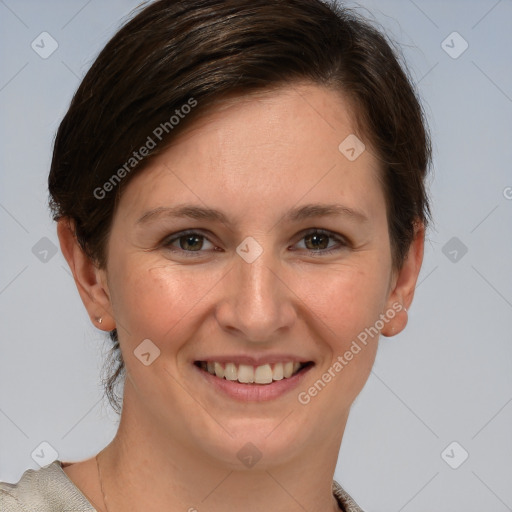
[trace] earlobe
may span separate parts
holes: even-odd
[[[109,331],[115,328],[111,305],[108,290],[106,286],[106,279],[103,279],[104,270],[98,268],[84,252],[80,246],[75,236],[73,220],[68,218],[62,218],[58,221],[57,232],[62,252],[72,272],[74,280],[81,298],[85,306],[94,325],[102,330]]]
[[[423,259],[424,247],[425,229],[423,223],[418,221],[415,225],[415,235],[403,264],[396,277],[394,288],[390,293],[386,305],[386,311],[393,309],[397,311],[392,320],[385,325],[381,332],[382,335],[390,337],[400,333],[406,327],[408,320],[408,311],[413,299],[416,285]],[[397,307],[398,303],[401,307]]]
[[[392,319],[384,327],[381,331],[382,336],[390,337],[394,336],[402,331],[406,327],[408,320],[408,311],[406,307],[401,304],[395,303],[395,308],[399,312],[395,312]],[[388,314],[388,318],[392,317]],[[386,311],[393,311],[392,309]]]

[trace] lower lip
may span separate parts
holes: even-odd
[[[243,402],[257,402],[273,400],[282,396],[289,392],[298,386],[314,365],[311,364],[289,378],[285,378],[268,384],[244,384],[237,381],[232,381],[215,376],[193,364],[194,368],[202,375],[204,379],[216,389],[224,393],[234,399]]]

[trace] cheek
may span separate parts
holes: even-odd
[[[382,310],[386,297],[386,282],[384,270],[377,265],[367,264],[357,265],[343,265],[309,273],[304,273],[296,282],[296,290],[309,311],[320,320],[330,332],[333,348],[343,349],[346,343],[366,327],[374,324]]]
[[[336,423],[340,424],[346,412],[364,386],[369,376],[375,359],[378,343],[378,335],[368,336],[366,329],[374,325],[382,311],[386,290],[386,282],[384,269],[372,254],[368,254],[355,265],[344,264],[316,274],[314,279],[304,276],[302,280],[297,280],[299,295],[303,300],[312,320],[319,319],[314,325],[312,334],[320,347],[320,351],[329,354],[321,362],[317,375],[298,392],[297,401],[309,411],[308,420],[314,428],[314,417],[322,416],[327,424]]]
[[[178,342],[182,339],[187,325],[203,311],[208,294],[223,277],[226,272],[219,269],[206,271],[198,267],[185,266],[166,261],[161,257],[149,258],[145,254],[143,258],[135,258],[116,267],[114,311],[121,331],[125,332],[123,338],[131,345],[135,346],[146,338],[152,339],[160,348],[167,347],[177,348],[176,344],[163,344],[164,340],[174,339]]]
[[[324,275],[318,272],[314,279],[303,278],[300,282],[298,295],[303,299],[310,316],[318,319],[313,336],[318,337],[330,356],[322,362],[322,371],[331,373],[324,378],[329,382],[325,398],[330,395],[332,400],[343,408],[353,401],[366,382],[374,362],[378,345],[379,334],[373,329],[385,305],[387,281],[385,271],[379,264],[368,264],[327,270]]]

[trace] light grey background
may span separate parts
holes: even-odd
[[[361,12],[374,16],[401,45],[427,110],[434,142],[434,177],[431,184],[435,225],[429,234],[424,263],[406,331],[393,338],[382,338],[373,374],[353,407],[344,438],[335,477],[367,511],[503,512],[512,509],[512,352],[510,322],[512,315],[512,66],[512,0],[451,1],[360,1]],[[138,1],[0,0],[0,104],[2,113],[0,129],[0,226],[2,243],[0,273],[0,481],[17,481],[25,469],[39,467],[30,455],[44,440],[56,449],[61,460],[82,460],[100,451],[115,435],[117,418],[103,400],[98,376],[105,350],[104,334],[92,327],[60,250],[46,255],[37,243],[45,236],[58,247],[55,228],[46,207],[46,183],[55,131],[81,78],[103,46]],[[44,60],[30,46],[44,30],[58,42],[58,50]],[[455,60],[440,45],[455,30],[470,46]],[[453,440],[459,444],[444,457],[455,466],[465,449],[470,457],[455,470],[440,455]],[[451,35],[444,47],[453,54],[462,48],[463,41]],[[445,245],[455,236],[459,246]]]

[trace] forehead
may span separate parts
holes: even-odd
[[[286,202],[295,203],[307,193],[309,199],[324,199],[331,202],[342,199],[367,203],[369,214],[383,204],[376,196],[381,193],[378,177],[378,164],[369,146],[354,160],[350,160],[340,149],[340,143],[355,136],[354,111],[341,93],[323,87],[303,84],[228,99],[186,128],[150,165],[131,180],[123,194],[129,198],[130,208],[135,214],[148,207],[167,206],[177,200],[195,200],[215,207],[244,206],[249,209],[247,202],[257,202],[261,208]]]
[[[299,146],[302,151],[318,149],[317,153],[326,149],[331,153],[336,153],[340,137],[356,132],[357,115],[351,103],[341,92],[322,86],[306,83],[284,85],[266,90],[253,92],[239,96],[235,95],[223,99],[206,110],[200,118],[176,137],[170,147],[183,146],[193,136],[195,145],[201,142],[222,142],[233,147],[239,142],[250,147],[264,143],[276,146],[280,143],[299,144],[306,138],[312,142],[307,147]],[[311,139],[312,134],[318,134],[315,138]],[[224,147],[215,145],[220,150]]]

